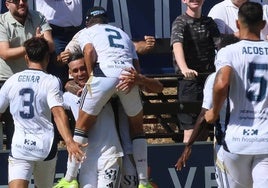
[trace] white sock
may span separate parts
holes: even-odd
[[[68,157],[67,168],[67,169],[65,177],[66,181],[70,181],[69,182],[77,178],[79,168],[81,163],[76,161],[74,157],[72,157],[72,161],[71,162],[69,158]],[[84,136],[86,135],[84,134],[82,134],[76,135],[76,131],[78,130],[75,130],[74,137],[73,136],[74,141],[75,141],[82,144],[86,144],[88,142],[88,138]],[[85,147],[83,148],[82,149],[86,154],[86,151],[87,147]]]
[[[145,186],[148,182],[148,170],[147,153],[147,142],[145,138],[134,138],[132,142],[133,144],[133,157],[135,161],[137,171],[139,182],[139,184],[144,184]]]

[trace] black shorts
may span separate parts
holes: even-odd
[[[183,79],[178,81],[178,92],[177,90],[178,96],[178,101],[183,103],[184,102],[202,101],[203,99],[203,92],[204,82],[197,80],[198,79],[188,80]],[[195,113],[179,113],[177,114],[180,125],[180,129],[184,130],[193,129],[195,123],[199,114]]]

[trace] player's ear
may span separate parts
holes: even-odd
[[[28,54],[24,55],[25,60],[27,65],[28,65],[29,59],[28,55],[26,55]]]
[[[236,20],[236,26],[238,29],[239,31],[240,29],[240,24],[239,20]]]
[[[265,27],[266,23],[266,21],[264,20],[262,20],[260,25],[260,29],[263,29]]]

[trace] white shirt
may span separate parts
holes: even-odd
[[[88,136],[88,141],[89,145],[87,147],[87,154],[88,158],[92,158],[88,160],[96,160],[95,156],[101,156],[102,154],[104,155],[106,151],[113,151],[111,152],[112,154],[108,157],[119,157],[123,156],[123,152],[117,131],[116,129],[114,115],[113,110],[110,103],[107,103],[102,110],[98,116],[97,119],[96,123],[94,125],[90,130]],[[69,107],[71,110],[76,120],[78,116],[79,107],[80,103],[79,97],[69,92],[65,92],[67,93],[64,93],[64,105],[65,107]]]
[[[204,96],[202,104],[202,108],[209,109],[211,109],[213,106],[213,88],[216,75],[216,72],[215,72],[211,74],[207,77],[204,87],[203,92],[203,96]],[[225,102],[221,109],[220,114],[220,122],[222,132],[225,132],[225,127],[226,109],[226,102]]]
[[[230,90],[229,94],[230,100],[230,121],[227,127],[225,141],[230,152],[238,154],[268,154],[268,94],[267,90],[268,80],[268,65],[267,61],[268,57],[268,43],[264,41],[255,41],[241,40],[240,42],[227,46],[219,51],[215,63],[217,71],[222,67],[229,66],[234,69],[230,84]]]
[[[83,28],[83,29],[76,33],[73,37],[71,41],[66,45],[65,50],[69,50],[71,54],[77,53],[77,54],[81,53],[81,54],[83,53],[79,45],[78,38],[81,32],[87,28]]]
[[[209,12],[208,16],[213,18],[217,25],[220,32],[220,33],[227,34],[231,34],[239,30],[237,29],[236,25],[236,21],[238,18],[238,10],[239,8],[233,4],[231,0],[225,0],[215,5],[214,5]]]
[[[239,7],[235,6],[232,2],[231,0],[226,0],[214,5],[209,12],[208,16],[213,18],[219,29],[220,33],[225,34],[233,34],[233,33],[238,31],[238,29],[236,25],[236,21],[238,18],[238,13]],[[263,17],[268,23],[268,10],[267,6],[268,2],[267,0],[251,0],[262,4],[263,4]],[[268,30],[268,25],[267,23],[265,27],[261,32],[261,39],[267,40]]]
[[[35,6],[36,10],[42,13],[46,18],[50,24],[56,25],[62,27],[74,26],[76,27],[81,25],[82,21],[82,0],[35,0]]]
[[[10,105],[10,111],[13,117],[15,128],[11,149],[12,156],[16,158],[36,161],[45,159],[49,153],[53,142],[54,132],[53,124],[51,122],[51,108],[55,106],[63,106],[63,100],[62,93],[60,90],[60,82],[56,77],[39,70],[31,70],[29,69],[12,75],[5,83],[0,90],[0,113],[5,112],[6,108]]]
[[[133,43],[127,34],[119,28],[108,24],[97,24],[85,29],[79,34],[78,41],[81,49],[84,50],[85,45],[89,43],[93,45],[96,51],[97,55],[97,62],[99,63],[100,67],[104,74],[108,77],[119,77],[123,69],[127,67],[133,67],[133,59],[138,59],[136,52],[135,47]]]

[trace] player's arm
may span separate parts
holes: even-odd
[[[138,41],[134,41],[135,48],[137,53],[140,54],[145,54],[150,52],[155,46],[156,41],[154,36],[144,36],[144,40]]]
[[[186,163],[189,158],[191,154],[191,150],[192,146],[197,139],[201,136],[202,136],[206,129],[207,125],[207,124],[204,119],[205,112],[208,110],[204,108],[203,107],[200,113],[194,126],[194,127],[193,131],[189,140],[186,144],[183,152],[177,161],[176,165],[175,163],[176,170],[181,170],[183,166],[184,168],[186,165]]]
[[[73,155],[75,157],[77,161],[82,161],[85,155],[85,154],[81,149],[81,147],[85,147],[87,145],[83,145],[76,142],[73,139],[69,126],[68,118],[62,106],[56,106],[51,109],[57,128],[59,132],[66,144],[67,149],[71,160]]]
[[[232,68],[229,66],[225,66],[218,70],[215,80],[213,90],[213,108],[207,111],[205,115],[205,120],[209,123],[213,123],[217,120],[222,106],[228,94],[228,89],[230,82],[231,76],[233,72]]]
[[[124,91],[128,89],[130,87],[135,84],[140,86],[144,91],[149,92],[159,93],[162,92],[163,88],[163,84],[159,81],[153,78],[149,78],[143,75],[138,73],[135,69],[126,69],[127,72],[122,73],[120,76],[120,80],[121,82],[116,86],[118,90]]]
[[[65,90],[68,91],[73,94],[79,96],[81,96],[83,88],[82,88],[73,80],[69,80],[65,85]]]
[[[198,76],[198,74],[195,70],[189,69],[185,60],[185,58],[183,48],[183,44],[181,42],[177,42],[173,44],[173,51],[177,64],[179,67],[182,73],[185,77],[189,78],[193,77]]]
[[[96,61],[97,57],[97,55],[95,49],[92,44],[88,43],[84,46],[83,51],[83,53],[85,61],[85,62],[87,69],[88,74],[90,75],[93,69],[93,67]]]

